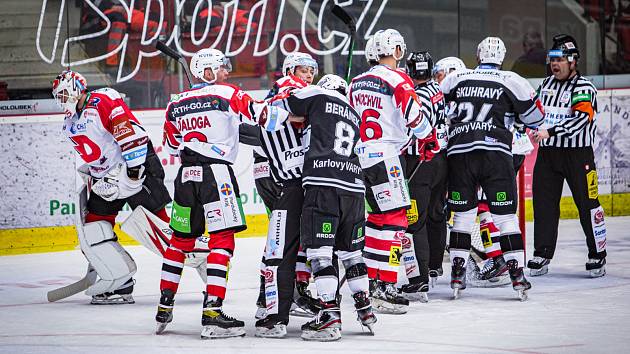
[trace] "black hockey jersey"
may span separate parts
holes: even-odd
[[[305,148],[304,163],[302,174],[303,185],[313,185],[335,187],[353,192],[364,193],[365,189],[362,178],[362,173],[357,156],[354,149],[360,138],[359,126],[360,118],[344,96],[335,91],[329,90],[316,86],[310,86],[305,88],[296,90],[283,99],[281,107],[296,115],[308,117],[304,141]]]
[[[544,116],[541,104],[529,82],[516,73],[489,68],[480,67],[473,70],[468,69],[455,71],[447,76],[441,83],[441,87],[447,102],[452,101],[456,103],[455,109],[450,112],[448,118],[450,122],[448,138],[448,155],[470,152],[474,150],[486,150],[499,151],[511,155],[513,133],[509,130],[514,121],[508,117],[516,117],[529,127],[534,128],[543,123]]]

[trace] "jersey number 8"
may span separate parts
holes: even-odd
[[[351,126],[347,123],[339,120],[336,124],[335,134],[336,136],[333,149],[338,155],[340,155],[348,157],[352,153],[354,142],[355,133]]]

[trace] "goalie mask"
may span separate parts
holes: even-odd
[[[190,62],[190,71],[194,77],[210,84],[214,83],[217,79],[217,72],[223,68],[228,72],[232,72],[232,66],[230,61],[220,50],[207,48],[200,50],[194,54]],[[214,77],[214,80],[209,81],[204,77],[204,73],[207,68],[211,69]]]
[[[506,48],[503,41],[497,37],[488,37],[479,43],[477,50],[477,56],[479,64],[487,64],[502,65],[504,59],[506,54]]]
[[[427,80],[431,78],[433,69],[433,59],[428,51],[421,51],[419,52],[412,52],[408,57],[406,62],[407,70],[408,75],[412,78],[418,80]]]
[[[77,111],[77,105],[83,93],[87,92],[87,83],[84,77],[78,73],[67,69],[57,76],[53,82],[52,93],[55,101],[67,116],[73,116]]]
[[[287,71],[292,74],[295,74],[295,68],[298,66],[302,66],[309,67],[313,68],[313,77],[317,76],[318,72],[318,66],[317,62],[310,54],[301,52],[294,52],[287,55],[283,62],[282,69],[282,74],[287,76]]]
[[[326,74],[318,81],[317,85],[325,89],[334,90],[340,93],[345,96],[347,94],[348,86],[345,80],[338,76],[333,74]]]

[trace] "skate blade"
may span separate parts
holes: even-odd
[[[460,298],[460,290],[462,289],[458,288],[454,288],[453,291],[453,300],[456,300]]]
[[[505,275],[498,278],[494,278],[493,277],[494,281],[489,280],[473,279],[468,280],[468,284],[472,287],[483,288],[488,288],[503,287],[512,283],[509,276]]]
[[[374,336],[374,323],[377,321],[374,321],[370,323],[364,323],[359,320],[359,322],[361,325],[362,332],[367,335]],[[364,330],[368,329],[367,330],[367,331]]]
[[[530,267],[530,276],[540,276],[544,275],[548,273],[548,266],[546,265],[539,269],[531,269]]]
[[[433,288],[437,285],[438,279],[437,277],[431,277],[430,280],[430,287]]]
[[[372,305],[374,310],[379,313],[386,314],[403,314],[407,313],[408,309],[408,305],[394,304],[375,298],[372,298]]]
[[[341,337],[341,328],[326,328],[319,331],[305,330],[302,333],[301,338],[306,341],[317,341],[326,342],[339,340]]]
[[[429,300],[427,292],[416,292],[414,293],[402,293],[403,297],[410,301],[415,301],[423,303],[428,303]]]
[[[297,308],[290,310],[290,311],[289,315],[292,316],[306,318],[312,318],[316,315],[314,313],[307,311],[299,307],[295,307]]]
[[[245,336],[245,329],[242,327],[235,327],[226,329],[216,326],[210,325],[212,326],[204,326],[201,333],[201,339],[216,339],[236,337],[241,337]]]
[[[90,304],[95,305],[114,305],[129,304],[133,304],[136,302],[135,301],[131,295],[119,296],[121,295],[115,295],[107,298],[99,299],[92,298]]]
[[[589,274],[591,278],[595,278],[602,277],[606,275],[606,271],[605,267],[601,267],[603,268],[589,270]]]
[[[258,319],[262,319],[266,317],[267,316],[267,312],[266,308],[264,308],[258,307],[256,311],[255,318]]]
[[[527,290],[523,290],[525,289],[521,290],[517,290],[517,296],[521,302],[527,301],[528,297]]]
[[[255,336],[265,338],[284,338],[287,334],[287,329],[286,325],[282,324],[277,324],[272,328],[260,327],[256,327]]]
[[[162,334],[165,330],[168,324],[169,323],[157,323],[155,334],[157,335]]]

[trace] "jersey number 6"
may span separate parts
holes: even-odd
[[[362,114],[361,118],[360,135],[362,141],[366,141],[380,139],[382,136],[382,129],[380,125],[377,121],[380,117],[380,113],[378,111],[371,109],[366,109]]]

